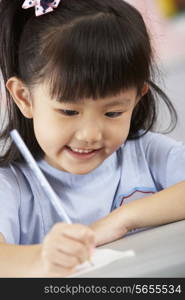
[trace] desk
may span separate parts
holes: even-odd
[[[131,249],[135,251],[136,255],[135,257],[128,257],[111,263],[111,264],[96,270],[88,272],[78,276],[83,278],[92,277],[90,278],[101,277],[112,278],[116,277],[129,278],[156,277],[185,277],[185,220],[176,222],[149,229],[125,236],[124,238],[100,247],[98,248],[108,248],[121,251],[129,250]]]

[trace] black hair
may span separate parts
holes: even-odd
[[[0,65],[4,82],[14,75],[21,80],[30,88],[36,84],[45,81],[49,83],[51,97],[61,101],[77,101],[83,98],[90,98],[97,99],[115,95],[131,87],[136,87],[139,95],[145,82],[149,85],[149,92],[142,97],[133,112],[128,140],[135,139],[153,129],[157,116],[157,106],[159,99],[163,100],[169,109],[171,117],[170,128],[174,128],[177,118],[173,105],[165,94],[155,83],[155,72],[153,54],[149,35],[141,15],[134,7],[122,0],[62,0],[57,8],[51,13],[36,18],[34,8],[22,9],[23,0],[1,0],[0,5]],[[32,153],[36,158],[42,155],[42,151],[35,137],[32,120],[25,118],[11,98],[10,94],[6,91],[7,124],[1,131],[0,139],[7,145],[5,153],[0,157],[0,165],[6,164],[16,160],[21,160],[21,156],[12,142],[8,145],[10,131],[15,128],[19,131]]]

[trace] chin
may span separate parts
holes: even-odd
[[[91,172],[98,167],[96,166],[93,168],[83,168],[83,166],[80,168],[81,167],[77,168],[72,168],[70,169],[69,167],[68,172],[75,175],[83,175],[87,174]]]
[[[70,170],[69,173],[76,175],[84,175],[90,173],[92,170],[93,169],[85,171],[83,170]]]

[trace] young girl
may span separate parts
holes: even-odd
[[[95,246],[101,245],[122,237],[131,230],[173,222],[185,218],[185,145],[160,134],[151,132],[157,115],[156,110],[159,98],[164,100],[170,111],[173,119],[176,115],[169,100],[153,81],[153,64],[150,40],[142,18],[138,11],[122,0],[79,0],[45,1],[1,0],[0,7],[0,60],[4,83],[6,84],[6,122],[1,131],[1,142],[4,146],[1,153],[0,188],[0,276],[22,277],[55,276],[63,277],[73,273],[76,266],[89,258]],[[12,129],[18,130],[53,188],[60,198],[62,204],[73,224],[65,224],[56,210],[11,140],[9,134]]]

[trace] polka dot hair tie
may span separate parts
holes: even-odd
[[[55,7],[56,8],[57,8],[61,0],[25,0],[22,6],[23,9],[27,9],[33,7],[35,7],[35,14],[36,16],[40,16],[53,11]]]

